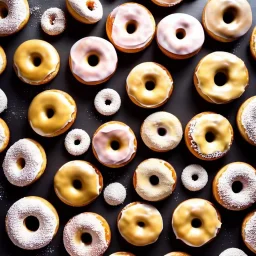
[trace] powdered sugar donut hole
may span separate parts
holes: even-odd
[[[183,171],[181,177],[182,182],[185,188],[186,188],[191,191],[198,191],[204,188],[206,185],[208,181],[208,175],[205,169],[201,166],[196,164],[194,164],[187,166]]]
[[[241,250],[237,248],[229,248],[227,249],[220,254],[219,256],[247,256],[247,254],[246,254]]]
[[[105,116],[110,116],[115,114],[119,109],[121,105],[121,99],[119,95],[115,90],[111,89],[102,89],[96,96],[94,102],[95,107],[97,111],[101,114]]]
[[[44,32],[49,35],[58,35],[65,31],[66,25],[66,21],[64,12],[61,9],[57,8],[48,8],[43,14],[41,20],[41,26]]]
[[[7,104],[8,102],[7,97],[3,90],[1,88],[0,90],[0,113],[2,113],[6,108],[7,110]]]
[[[64,144],[66,149],[71,155],[78,156],[84,154],[88,149],[90,145],[91,141],[90,137],[89,137],[88,133],[81,129],[73,129],[66,136]]]
[[[116,182],[108,185],[105,189],[103,194],[105,199],[106,203],[112,206],[116,206],[121,204],[125,201],[126,195],[126,191],[125,187],[121,184],[117,182]]]

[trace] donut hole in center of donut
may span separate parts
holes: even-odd
[[[19,158],[17,161],[17,165],[20,170],[22,170],[25,166],[26,162],[25,164],[25,159],[23,158]]]
[[[42,62],[42,58],[39,54],[35,53],[36,54],[32,54],[31,59],[32,63],[35,67],[39,67],[40,66]]]
[[[50,15],[49,20],[51,25],[54,25],[55,24],[56,16],[57,15],[54,14]]]
[[[226,84],[227,82],[227,77],[225,73],[223,72],[217,72],[215,76],[214,77],[214,81],[217,86],[222,86]]]
[[[99,58],[96,54],[92,54],[88,56],[88,64],[93,67],[97,66],[99,62]]]
[[[46,115],[48,119],[50,119],[54,116],[54,112],[55,113],[53,109],[50,108],[46,110]]]
[[[7,17],[8,15],[8,8],[6,4],[2,2],[0,2],[0,19],[3,19]]]
[[[37,231],[39,227],[39,221],[36,217],[32,216],[28,216],[24,221],[24,223],[27,229],[33,232]]]
[[[108,99],[106,100],[105,101],[105,105],[111,105],[112,101]]]
[[[82,233],[81,236],[81,241],[86,245],[90,245],[92,242],[92,238],[91,234],[87,233]]]
[[[119,149],[120,147],[120,143],[118,141],[114,140],[113,140],[110,145],[113,150],[115,151]]]
[[[215,136],[213,132],[210,131],[206,133],[205,137],[206,141],[210,143],[214,141],[215,140]]]
[[[138,223],[137,221],[137,225],[142,228],[145,227],[145,223],[143,221],[139,221]]]
[[[167,132],[165,128],[160,127],[160,129],[159,127],[157,131],[159,136],[165,136]]]
[[[242,182],[238,181],[234,181],[236,182],[233,182],[232,187],[232,191],[235,193],[240,193],[242,191],[243,187],[243,186]]]
[[[94,2],[92,1],[87,1],[86,4],[87,8],[91,11],[95,10],[94,9]]]
[[[237,15],[237,10],[235,8],[231,7],[232,8],[228,8],[224,11],[223,16],[223,21],[227,24],[228,24],[232,23],[235,19]]]
[[[155,186],[159,184],[159,178],[155,175],[151,175],[153,176],[150,176],[149,180],[152,185]]]
[[[129,21],[126,25],[126,30],[128,34],[133,34],[137,29],[137,25],[138,25],[136,21]]]
[[[75,145],[78,145],[82,142],[78,139],[76,139],[74,142]]]
[[[186,34],[186,31],[182,28],[180,28],[176,30],[176,36],[179,40],[183,40],[181,39],[185,38]]]
[[[155,82],[151,80],[147,81],[146,80],[145,87],[148,91],[151,91],[155,89]]]
[[[75,189],[80,190],[82,187],[82,182],[80,180],[76,179],[72,181],[74,182],[72,184]]]
[[[198,218],[194,218],[191,223],[192,227],[195,228],[200,228],[202,225],[202,221]]]
[[[192,176],[192,180],[195,181],[199,180],[198,179],[198,175],[197,174],[193,174]]]

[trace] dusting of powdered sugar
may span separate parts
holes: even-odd
[[[1,88],[0,90],[0,113],[2,113],[6,108],[7,110],[7,104],[8,102],[7,97],[3,90]]]
[[[244,232],[245,234],[245,239],[246,243],[248,243],[255,251],[256,249],[256,212],[255,212],[246,224]]]
[[[110,184],[105,188],[104,193],[104,198],[107,204],[108,203],[110,205],[115,206],[119,205],[123,203],[126,197],[126,190],[124,186],[121,183],[115,182]]]
[[[220,254],[219,256],[247,256],[247,254],[246,254],[241,250],[237,248],[229,248],[227,249]]]

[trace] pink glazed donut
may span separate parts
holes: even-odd
[[[185,59],[189,58],[193,56],[199,52],[204,42],[205,37],[203,28],[200,22],[195,18],[187,14],[180,13],[176,13],[167,16],[160,21],[157,27],[157,34],[156,32],[157,39],[157,43],[161,51],[166,55],[171,58],[176,59]]]
[[[95,85],[100,84],[109,80],[116,70],[118,58],[114,47],[111,43],[104,39],[97,37],[92,36],[90,37],[86,37],[76,42],[72,47],[70,52],[69,63],[71,71],[76,79],[80,82],[87,85]]]

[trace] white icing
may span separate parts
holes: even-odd
[[[140,5],[136,3],[126,3],[126,4],[116,7],[110,14],[114,19],[111,36],[113,41],[117,46],[128,49],[135,49],[144,47],[152,38],[154,34],[155,30],[155,25],[150,16],[149,11],[145,7]],[[136,29],[133,33],[129,34],[126,29],[127,24],[132,21],[132,22],[136,23]]]
[[[112,183],[107,186],[104,191],[104,198],[106,202],[107,203],[112,206],[116,206],[122,204],[124,201],[126,197],[126,191],[125,187],[121,184],[117,182],[113,183]]]
[[[116,68],[117,64],[117,55],[115,49],[112,44],[108,41],[104,39],[98,37],[94,37],[86,37],[78,41],[73,45],[71,49],[70,54],[72,65],[72,72],[85,82],[92,82],[104,80],[113,74]],[[92,55],[96,54],[99,58],[99,63],[95,66],[90,66],[87,60],[88,56]]]
[[[246,243],[248,243],[255,251],[256,249],[256,212],[255,212],[246,224],[244,232],[245,234],[245,239]]]
[[[65,248],[70,255],[75,256],[83,256],[87,255],[94,256],[101,256],[107,250],[108,246],[106,239],[105,230],[102,222],[98,219],[96,215],[92,213],[86,212],[87,213],[82,213],[72,218],[66,225],[64,229],[63,236],[63,240]],[[77,240],[77,233],[89,233],[92,238],[92,242],[88,245],[84,243]]]
[[[43,162],[43,158],[40,150],[34,143],[27,139],[21,139],[12,145],[8,150],[4,159],[3,166],[3,170],[6,177],[11,184],[21,187],[29,185],[30,183],[34,181],[41,169]],[[21,158],[25,160],[25,164],[24,168],[20,170],[17,165],[17,161]]]
[[[203,28],[200,22],[194,17],[187,14],[180,13],[176,13],[167,16],[160,21],[157,27],[157,40],[160,46],[169,52],[179,55],[185,55],[190,54],[200,49],[204,42],[205,37]],[[185,37],[182,39],[177,38],[176,33],[180,30],[185,30]]]
[[[111,89],[103,89],[97,94],[94,100],[94,104],[97,111],[101,114],[107,116],[114,115],[119,109],[121,105],[121,100],[120,96],[115,90]],[[110,101],[110,104],[106,104],[106,101]]]
[[[220,254],[219,256],[247,256],[247,254],[246,254],[241,250],[237,248],[229,248],[227,249]]]
[[[162,4],[162,5],[170,7],[175,5],[181,2],[182,1],[184,0],[155,0],[155,2]]]
[[[7,110],[7,104],[8,102],[7,97],[3,90],[1,88],[0,90],[0,113],[2,113],[6,108]]]
[[[5,130],[1,123],[0,124],[0,151],[1,149],[5,143],[7,138],[5,134]]]

